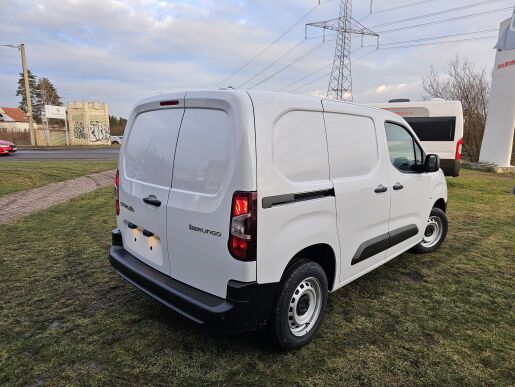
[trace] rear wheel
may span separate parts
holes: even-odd
[[[322,319],[327,305],[328,291],[327,279],[324,270],[316,263],[305,260],[301,260],[293,265],[286,274],[274,308],[271,328],[272,334],[276,342],[281,349],[288,350],[299,348],[306,344],[311,340],[318,328]]]
[[[413,248],[413,252],[418,253],[429,253],[438,249],[445,240],[447,234],[448,226],[447,216],[441,209],[434,207],[431,212],[425,227],[423,240]]]

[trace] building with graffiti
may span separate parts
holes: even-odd
[[[71,102],[67,104],[68,120],[69,129],[71,141],[71,145],[100,145],[109,144],[110,131],[109,124],[108,105],[104,103],[89,102],[83,101]]]

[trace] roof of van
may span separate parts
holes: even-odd
[[[339,100],[333,100],[321,97],[268,91],[254,90],[220,89],[221,90],[205,89],[186,89],[176,91],[166,94],[157,95],[145,98],[139,101],[136,106],[151,102],[163,101],[186,98],[187,101],[189,95],[195,98],[203,97],[210,98],[219,98],[223,99],[224,94],[246,99],[250,95],[254,102],[266,100],[268,102],[278,99],[282,102],[286,99],[291,102],[292,107],[299,106],[311,105],[315,102],[319,104],[323,101],[329,101],[341,104],[342,112],[357,114],[377,114],[378,112],[393,119],[399,119],[398,115],[382,109],[379,106],[359,104],[351,102]]]
[[[367,106],[382,107],[389,107],[387,106],[396,107],[413,107],[424,106],[447,105],[457,105],[461,106],[461,102],[456,100],[431,99],[433,100],[418,101],[402,102],[394,102],[374,103],[366,104]]]

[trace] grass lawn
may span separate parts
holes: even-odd
[[[116,168],[117,162],[113,161],[34,161],[0,160],[0,196],[6,194],[28,189],[42,186],[51,183],[71,179],[93,173]]]
[[[151,384],[308,385],[403,384],[448,385],[513,385],[515,381],[514,277],[515,257],[515,196],[510,194],[515,178],[462,169],[462,177],[448,180],[450,192],[449,209],[450,229],[447,241],[438,252],[428,255],[405,254],[331,295],[326,318],[313,342],[299,351],[287,353],[277,352],[261,332],[227,337],[214,335],[179,317],[118,278],[109,265],[107,256],[114,219],[112,188],[102,189],[53,208],[35,214],[15,224],[0,226],[1,263],[0,278],[0,385],[68,384],[147,385]]]

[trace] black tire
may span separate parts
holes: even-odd
[[[432,220],[438,222],[438,227],[441,228],[441,233],[434,242],[430,243],[426,240],[424,240],[420,243],[412,248],[412,252],[419,254],[431,253],[438,249],[444,241],[445,241],[448,229],[448,222],[446,214],[444,211],[438,208],[434,207],[431,211],[430,215],[428,219],[428,223],[427,227],[424,231],[425,235],[427,235],[426,232],[430,232],[430,228],[434,227],[431,223]]]
[[[314,262],[302,259],[289,268],[282,281],[280,290],[277,296],[272,315],[270,330],[273,338],[278,347],[283,350],[290,350],[297,349],[307,344],[315,334],[323,318],[327,306],[328,290],[328,282],[324,271],[321,266]],[[295,318],[301,319],[310,316],[314,319],[307,324],[295,325]],[[296,336],[291,330],[299,330]],[[319,310],[319,312],[310,313],[312,307],[314,311]],[[296,308],[289,305],[296,304]],[[296,290],[299,296],[295,297]]]

